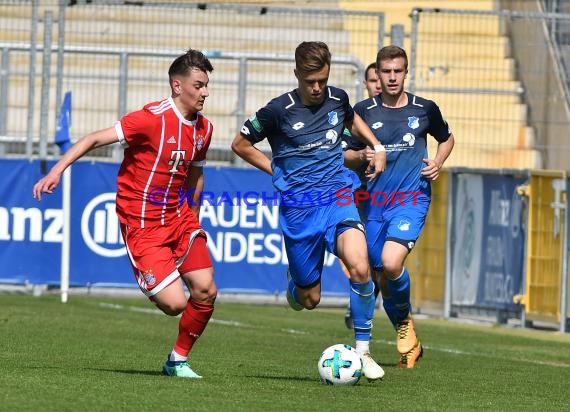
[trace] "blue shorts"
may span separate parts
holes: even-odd
[[[393,241],[401,244],[411,251],[420,235],[425,224],[429,203],[426,207],[411,207],[395,209],[392,213],[386,213],[383,220],[368,220],[366,224],[366,233],[369,258],[371,267],[375,270],[380,270],[382,267],[381,257],[383,248],[386,241]]]
[[[327,251],[336,255],[336,238],[346,230],[355,227],[363,228],[358,212],[354,204],[343,206],[334,203],[328,205],[303,208],[291,206],[280,205],[280,223],[284,238],[285,248],[289,263],[289,270],[295,285],[302,287],[310,287],[320,282],[322,272],[325,253]]]

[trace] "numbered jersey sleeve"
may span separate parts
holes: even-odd
[[[271,109],[274,106],[273,101],[266,106],[258,110],[258,111],[245,121],[240,131],[243,136],[253,144],[257,143],[263,140],[268,136],[270,136],[276,132],[277,128],[276,126],[279,122],[278,112]]]

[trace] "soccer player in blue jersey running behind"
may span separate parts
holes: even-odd
[[[343,139],[342,146],[344,151],[344,163],[346,167],[353,170],[360,182],[360,187],[356,190],[354,195],[357,196],[359,192],[366,192],[367,186],[366,170],[374,154],[374,150],[369,147],[364,145],[361,150],[354,150],[347,147],[347,141],[351,140],[344,135],[351,135],[346,129],[343,134]],[[364,72],[363,84],[369,97],[373,97],[381,92],[380,83],[377,73],[376,66],[376,60],[367,66]],[[349,302],[345,314],[345,324],[348,329],[353,329],[353,326]],[[365,222],[365,216],[364,211],[365,201],[359,201],[356,205],[362,221]],[[375,296],[378,296],[379,291],[375,283]],[[347,272],[341,260],[341,265],[346,275]],[[357,197],[359,200],[361,197]]]
[[[455,139],[435,102],[404,91],[404,82],[408,69],[408,59],[405,51],[397,46],[386,46],[378,52],[376,61],[381,87],[381,93],[356,104],[353,109],[371,128],[376,136],[381,136],[387,152],[387,170],[376,179],[367,183],[367,197],[365,211],[368,248],[374,279],[382,296],[384,308],[396,331],[396,344],[400,357],[397,367],[412,368],[423,353],[423,348],[415,332],[410,295],[410,276],[404,265],[405,260],[414,246],[423,228],[431,199],[431,181],[436,180],[443,165],[453,149]],[[427,134],[437,139],[438,145],[434,158],[429,158],[427,152]],[[351,150],[361,150],[366,146],[355,139],[347,138],[346,155],[351,156]]]
[[[321,300],[321,278],[324,256],[327,250],[342,259],[350,274],[350,300],[356,343],[355,347],[363,362],[363,374],[370,380],[381,379],[385,372],[371,357],[369,345],[375,301],[363,226],[355,205],[342,206],[337,203],[337,191],[352,191],[355,182],[344,167],[341,145],[341,136],[345,127],[376,151],[371,162],[374,166],[367,178],[374,179],[384,170],[386,162],[385,149],[369,128],[353,110],[345,91],[328,85],[331,55],[326,43],[312,41],[299,44],[295,52],[295,74],[299,87],[275,98],[248,119],[232,142],[233,151],[250,164],[273,176],[273,184],[281,194],[279,217],[289,263],[287,297],[290,306],[295,310],[314,309]],[[253,145],[266,137],[272,149],[272,161]]]

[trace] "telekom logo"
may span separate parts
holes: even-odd
[[[178,166],[182,163],[183,163],[185,156],[185,151],[183,150],[172,150],[171,153],[171,159],[168,164],[172,165],[172,167],[169,171],[170,173],[174,173],[178,171]]]

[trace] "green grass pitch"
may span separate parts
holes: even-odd
[[[362,380],[354,387],[327,387],[319,381],[316,363],[323,349],[334,343],[354,344],[352,332],[344,328],[342,308],[295,312],[286,307],[218,302],[211,323],[192,351],[191,366],[205,378],[198,381],[165,377],[160,374],[162,364],[175,339],[178,321],[159,312],[145,299],[126,299],[99,297],[72,296],[66,305],[55,296],[0,295],[0,411],[381,411],[567,411],[570,404],[570,336],[550,331],[524,330],[499,326],[466,324],[442,319],[417,318],[417,331],[425,347],[424,356],[413,370],[397,370],[394,366],[398,359],[392,331],[382,311],[377,311],[371,347],[373,355],[386,371],[385,379],[372,383]]]

